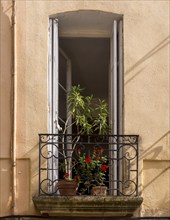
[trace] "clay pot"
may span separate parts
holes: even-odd
[[[65,196],[67,195],[71,196],[76,195],[77,190],[78,188],[78,184],[77,182],[73,180],[74,181],[63,180],[59,180],[57,184],[57,187],[61,196]]]
[[[94,186],[93,188],[92,186],[91,195],[100,196],[106,196],[107,194],[107,187],[105,186]]]

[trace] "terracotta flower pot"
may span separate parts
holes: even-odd
[[[77,182],[73,180],[74,181],[63,180],[59,180],[57,184],[57,187],[61,196],[69,195],[70,196],[76,195],[77,190],[78,188],[78,184]]]
[[[91,194],[96,196],[100,196],[98,195],[102,196],[106,196],[107,194],[107,187],[105,186],[94,186],[93,188],[92,186]]]

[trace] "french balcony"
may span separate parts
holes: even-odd
[[[142,204],[142,199],[138,194],[138,143],[139,135],[86,135],[46,134],[39,134],[39,184],[38,182],[39,191],[37,195],[33,197],[34,204],[41,214],[47,214],[50,216],[58,215],[57,216],[105,217],[120,216],[132,216],[135,211]],[[66,194],[62,195],[58,185],[59,181],[67,174],[71,178],[81,179],[76,189],[76,194]],[[107,186],[107,192],[103,195],[91,195],[93,185],[101,182],[95,179],[99,176],[96,173],[103,172],[102,177],[102,185]],[[97,170],[91,170],[92,176],[94,176],[94,181],[89,174],[88,169],[93,162],[98,164]],[[79,159],[84,160],[84,166],[83,171],[80,170],[81,164]],[[102,161],[99,161],[99,158],[103,158],[105,169],[102,165]],[[78,177],[76,171],[80,171]]]

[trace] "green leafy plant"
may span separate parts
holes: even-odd
[[[72,146],[68,145],[65,145],[63,140],[62,149],[62,154],[64,158],[64,166],[62,167],[65,173],[64,177],[67,179],[70,179],[72,175],[72,156],[81,135],[97,134],[101,135],[108,134],[109,130],[108,122],[108,115],[107,104],[105,100],[101,100],[98,98],[94,98],[93,95],[87,96],[83,96],[82,93],[83,89],[82,89],[79,84],[78,86],[72,86],[71,90],[68,92],[67,101],[69,111],[68,113],[68,117],[61,131],[64,134],[68,134],[68,129],[73,126],[76,127],[76,135],[74,139],[72,141],[73,145]],[[98,166],[100,165],[97,161]]]
[[[83,89],[82,89],[79,84],[78,86],[73,86],[68,94],[68,102],[70,117],[71,115],[73,120],[73,124],[75,123],[77,127],[77,133],[80,134],[92,134],[96,132],[101,135],[103,134],[107,134],[109,129],[108,122],[107,124],[108,115],[107,104],[105,100],[101,100],[98,98],[94,98],[93,95],[88,96],[84,96],[81,94]]]
[[[82,187],[82,191],[84,188],[84,190],[88,189],[93,186],[101,186],[105,185],[106,177],[108,169],[109,168],[107,164],[108,160],[107,156],[104,153],[104,151],[101,147],[100,149],[98,148],[94,149],[92,153],[88,156],[87,157],[86,153],[82,153],[80,148],[78,148],[78,159],[76,164],[74,168],[75,172],[75,177],[79,182],[83,184]]]

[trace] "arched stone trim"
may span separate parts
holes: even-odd
[[[49,17],[57,18],[59,22],[59,36],[62,37],[76,37],[74,36],[81,37],[110,37],[113,24],[113,20],[115,20],[119,21],[123,19],[123,15],[107,12],[95,10],[77,10],[79,11],[75,11],[60,13]]]

